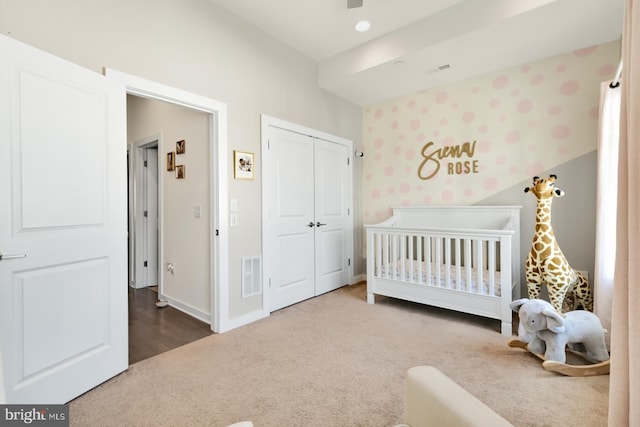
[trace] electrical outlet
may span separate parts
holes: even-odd
[[[238,224],[238,216],[236,213],[232,213],[231,215],[230,213],[230,226],[233,227],[237,226]]]

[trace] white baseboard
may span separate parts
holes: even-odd
[[[366,281],[366,274],[362,274],[354,276],[351,285]]]
[[[202,310],[196,308],[190,305],[178,300],[169,297],[165,295],[159,294],[158,299],[161,301],[166,301],[170,306],[210,325],[211,323],[211,314]]]

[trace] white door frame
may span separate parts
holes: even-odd
[[[159,147],[161,142],[161,134],[156,134],[151,136],[132,142],[129,151],[129,190],[129,215],[130,233],[129,264],[131,269],[130,276],[130,286],[137,289],[148,286],[148,269],[144,268],[143,263],[146,258],[148,242],[148,231],[145,226],[147,222],[139,220],[143,218],[145,203],[141,202],[147,198],[146,177],[147,170],[144,168],[145,150],[154,147]],[[158,262],[155,269],[159,270],[159,266],[163,265],[162,246],[162,210],[158,209]],[[158,189],[157,202],[158,206],[163,206],[163,181],[158,179]],[[157,158],[157,170],[161,170],[160,157]],[[160,295],[163,289],[161,283],[157,283]],[[162,282],[162,276],[158,270],[158,282]]]
[[[276,127],[344,145],[348,147],[350,153],[353,154],[353,141],[313,129],[266,115],[262,113],[261,118],[261,149],[264,154],[268,149],[268,143],[269,127]],[[347,252],[349,257],[352,261],[348,267],[348,284],[352,284],[354,275],[354,253],[353,236],[354,232],[353,197],[353,171],[349,179],[347,191],[349,200],[349,204],[348,208],[350,213],[351,222],[347,232]],[[271,312],[271,304],[268,279],[267,275],[263,274],[263,316],[268,317]],[[268,243],[265,232],[267,226],[266,224],[269,218],[268,203],[262,203],[262,253],[270,249],[266,247]],[[274,189],[265,187],[265,179],[263,178],[262,197],[264,201],[273,196]],[[263,160],[262,171],[269,170],[270,166]],[[263,272],[269,267],[263,263]],[[353,156],[350,154],[350,161],[353,162]],[[351,167],[352,171],[356,168]]]
[[[210,174],[211,201],[210,236],[211,257],[210,262],[211,297],[211,308],[210,321],[212,332],[224,332],[232,328],[229,318],[228,230],[228,189],[227,122],[227,104],[218,101],[111,69],[105,69],[105,76],[125,85],[127,94],[158,100],[209,113],[210,121],[210,170],[217,172]],[[126,104],[126,95],[122,100]]]

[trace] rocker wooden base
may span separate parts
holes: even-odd
[[[582,365],[571,365],[549,360],[545,360],[544,355],[539,353],[535,353],[529,350],[527,344],[517,339],[513,339],[508,342],[508,346],[514,348],[520,348],[528,351],[543,361],[542,366],[545,370],[568,376],[577,377],[604,375],[609,374],[610,370],[610,360],[605,361],[594,364]],[[584,355],[582,353],[570,350],[567,351],[577,355],[584,359]]]

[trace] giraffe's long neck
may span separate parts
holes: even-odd
[[[537,199],[536,224],[536,229],[541,228],[545,228],[551,231],[551,212],[552,198],[548,198],[544,199]]]

